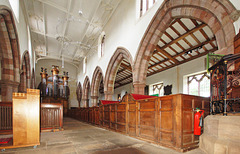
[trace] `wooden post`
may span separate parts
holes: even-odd
[[[110,103],[109,108],[109,128],[113,128],[112,127],[111,115],[112,109],[111,110],[112,106]]]
[[[129,95],[127,95],[127,100],[125,106],[126,104],[125,108],[126,107],[125,115],[126,113],[125,118],[125,119],[126,125],[125,123],[126,134],[129,134],[129,115],[128,117],[129,113],[129,101],[128,103],[129,99]]]
[[[138,138],[139,134],[139,111],[140,109],[139,106],[140,108],[139,103],[138,101],[134,101],[136,102],[136,135]]]
[[[158,102],[159,99],[155,99],[155,134],[154,135],[156,143],[158,140],[159,128],[158,124],[159,126],[159,122],[158,113],[159,113]]]
[[[117,130],[117,104],[113,104],[115,105],[115,115],[114,113],[115,117],[115,130]]]

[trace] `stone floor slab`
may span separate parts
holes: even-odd
[[[134,138],[115,132],[107,130],[84,123],[70,118],[64,118],[64,131],[54,132],[41,132],[41,145],[34,149],[32,147],[28,147],[13,149],[8,149],[2,154],[94,154],[148,154],[152,153],[175,154],[181,154],[171,149],[170,149],[153,144]],[[187,154],[205,154],[199,149],[184,153]]]

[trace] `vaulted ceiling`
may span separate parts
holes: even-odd
[[[119,4],[121,0],[24,0],[25,11],[27,15],[27,19],[29,24],[32,38],[32,43],[33,49],[36,53],[37,59],[43,59],[47,58],[56,59],[60,59],[64,58],[64,60],[73,63],[77,64],[85,57],[97,52],[97,46],[98,38],[106,24]]]

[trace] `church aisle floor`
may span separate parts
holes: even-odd
[[[114,132],[110,131],[97,127],[69,118],[64,118],[64,131],[54,132],[45,132],[41,133],[41,145],[34,149],[31,147],[12,149],[8,149],[4,152],[0,152],[4,154],[181,154],[173,150],[143,141],[127,136]],[[200,149],[196,149],[185,153],[183,154],[205,154]]]

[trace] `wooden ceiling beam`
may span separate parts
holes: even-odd
[[[203,43],[199,45],[199,44],[195,46],[193,46],[190,48],[186,50],[185,50],[182,52],[172,57],[175,58],[179,56],[181,56],[187,52],[192,50],[200,46],[203,46],[203,50],[205,48],[204,45],[205,45],[212,42],[216,40],[214,37],[213,39],[205,41],[206,42],[201,42]],[[148,67],[148,69],[150,69],[157,66],[158,65],[160,65],[168,61],[169,61],[169,59],[165,59],[165,60],[159,62],[155,64]]]
[[[170,25],[170,27],[178,36],[182,36],[181,35],[173,26],[174,25]]]
[[[202,35],[203,35],[205,39],[209,39],[208,35],[207,35],[203,29],[200,30],[200,31]]]
[[[122,65],[119,65],[126,69],[132,72],[132,69],[130,65],[127,65],[123,63],[120,64]]]
[[[195,26],[198,26],[199,25],[197,21],[193,19],[190,19]]]
[[[173,62],[177,64],[180,62],[178,60],[174,59],[172,55],[171,55],[167,52],[161,49],[161,48],[158,44],[156,47],[157,52],[158,51],[169,59],[173,61]]]
[[[169,43],[164,45],[164,46],[160,48],[163,49],[164,49],[170,46],[175,43],[176,43],[182,39],[186,37],[192,33],[193,33],[201,29],[207,25],[203,23],[199,25],[198,26],[191,30],[190,30],[184,34],[175,39]]]
[[[183,41],[187,44],[189,44],[187,45],[191,48],[193,48],[192,44],[185,38],[183,38]],[[193,55],[189,54],[190,57],[193,57],[191,56]],[[201,46],[199,44],[196,46]]]
[[[179,17],[177,20],[176,18],[177,21],[182,27],[186,32],[189,32],[189,30],[186,26],[180,19]]]
[[[176,66],[187,62],[195,59],[205,55],[210,52],[213,52],[217,50],[219,48],[216,47],[208,51],[206,51],[198,55],[197,55],[185,60],[186,61],[182,61],[178,64],[172,65],[159,70],[152,73],[147,74],[147,76],[150,76],[157,73],[161,72],[170,68],[172,68]]]
[[[132,74],[131,74],[127,76],[126,77],[121,79],[122,80],[116,80],[115,83],[121,84],[119,83],[127,79],[132,77]]]
[[[156,49],[153,53],[153,55],[156,54],[165,60],[166,58],[160,54]]]

